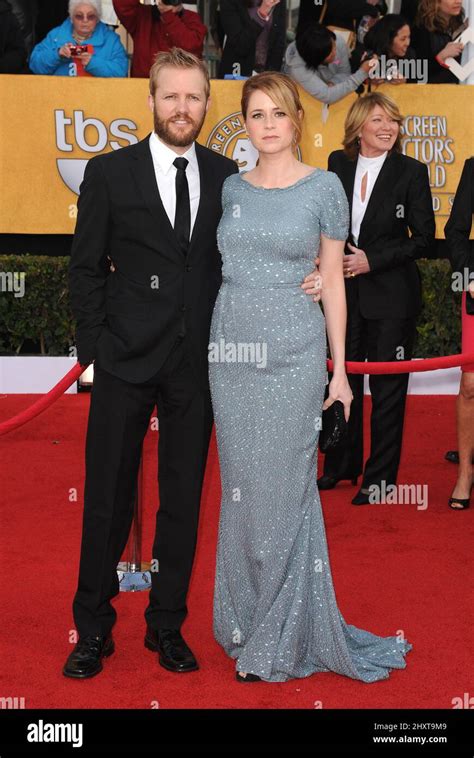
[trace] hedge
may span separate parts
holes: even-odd
[[[0,355],[71,355],[71,349],[74,345],[74,321],[69,307],[67,277],[68,257],[56,257],[32,255],[1,255],[0,260]],[[460,312],[461,294],[453,292],[451,285],[451,269],[447,260],[423,260],[418,262],[423,282],[423,309],[417,325],[417,338],[415,348],[415,357],[432,357],[460,353]],[[25,292],[23,297],[14,297],[12,275],[24,273]]]

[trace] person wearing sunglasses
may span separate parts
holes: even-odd
[[[117,34],[101,21],[101,0],[69,0],[69,16],[60,26],[52,29],[42,42],[35,46],[30,57],[29,66],[33,73],[47,75],[73,76],[126,77],[128,72],[128,60],[126,52]]]

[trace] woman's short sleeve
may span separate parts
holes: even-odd
[[[232,178],[235,174],[231,174],[225,178],[222,185],[221,196],[221,204],[223,209],[228,204],[232,196],[232,192],[231,183],[233,180]]]
[[[320,204],[320,226],[321,234],[332,239],[344,241],[347,239],[349,232],[349,206],[344,188],[338,176],[333,172],[327,171],[325,174],[325,187],[321,189]]]

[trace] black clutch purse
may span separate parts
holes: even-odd
[[[337,399],[331,406],[322,412],[322,427],[319,438],[319,447],[322,453],[337,449],[347,439],[348,429],[348,425],[344,413],[344,404]]]

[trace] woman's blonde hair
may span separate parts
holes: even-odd
[[[149,88],[150,94],[154,96],[157,86],[157,79],[160,71],[165,67],[171,67],[185,69],[198,68],[204,76],[205,81],[204,85],[206,100],[210,97],[210,81],[208,68],[204,62],[193,54],[177,47],[173,47],[170,51],[158,53],[150,69]]]
[[[464,11],[462,10],[459,15],[450,17],[448,23],[441,14],[439,9],[440,5],[440,0],[420,0],[417,13],[416,20],[417,25],[425,28],[430,32],[452,32],[456,30],[464,20]]]
[[[263,92],[272,99],[276,106],[280,107],[288,116],[295,130],[295,136],[294,141],[296,145],[300,142],[302,133],[302,123],[304,116],[304,110],[301,103],[298,89],[294,81],[290,77],[285,74],[270,71],[257,74],[249,78],[244,82],[241,99],[241,109],[244,119],[247,119],[248,105],[252,93],[259,91]]]
[[[364,95],[358,98],[352,105],[347,114],[344,127],[345,131],[343,141],[344,151],[349,158],[356,159],[359,151],[359,135],[363,126],[376,106],[380,106],[390,117],[397,121],[399,125],[403,122],[403,117],[396,102],[386,95],[376,92]],[[401,135],[399,133],[392,149],[394,151],[401,152]]]

